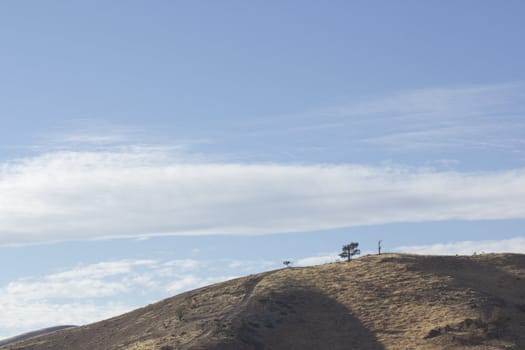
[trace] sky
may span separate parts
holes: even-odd
[[[282,267],[285,259],[300,267],[335,261],[343,243],[359,242],[362,255],[375,253],[380,239],[384,251],[428,254],[525,253],[525,3],[521,1],[250,1],[7,1],[0,4],[0,338],[40,328],[65,324],[80,325],[110,317],[199,286]]]

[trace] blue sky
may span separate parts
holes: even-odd
[[[385,250],[445,254],[502,251],[525,252],[525,49],[523,45],[525,5],[520,1],[454,1],[350,2],[346,1],[204,2],[143,1],[37,2],[4,1],[0,7],[0,263],[0,337],[56,324],[82,324],[114,315],[195,287],[282,266],[286,258],[301,266],[336,260],[341,244],[359,240],[363,253],[372,253],[381,238]]]

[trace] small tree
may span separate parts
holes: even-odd
[[[283,264],[287,267],[290,267],[291,263],[292,265],[291,261],[285,260],[284,262],[283,260]]]
[[[357,248],[359,244],[358,242],[352,242],[352,243],[345,245],[342,247],[342,251],[343,252],[338,255],[342,258],[346,258],[348,262],[349,261],[351,260],[352,256],[360,254],[360,250]]]

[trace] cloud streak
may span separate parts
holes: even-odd
[[[361,101],[327,111],[324,113],[339,122],[343,121],[354,130],[359,130],[358,138],[363,145],[380,147],[398,151],[419,151],[431,148],[464,149],[494,149],[521,150],[523,145],[522,135],[525,130],[523,119],[525,112],[525,82],[515,82],[511,83],[488,85],[475,85],[462,87],[430,88],[404,92],[384,97]]]
[[[51,241],[163,235],[240,234],[264,234],[307,231],[398,222],[414,222],[458,219],[471,220],[525,218],[525,169],[507,171],[474,173],[440,172],[418,168],[357,166],[353,165],[292,165],[270,164],[202,163],[185,162],[170,157],[170,153],[161,149],[130,148],[124,150],[100,152],[57,152],[2,164],[0,170],[0,244],[22,244]]]
[[[476,253],[514,253],[525,254],[525,237],[516,237],[511,239],[499,240],[466,241],[458,242],[431,244],[432,245],[404,246],[393,249],[397,252],[419,254],[442,255],[452,255],[456,254],[463,255],[470,255]]]
[[[0,333],[11,335],[50,326],[68,324],[80,325],[115,316],[153,301],[202,286],[234,278],[238,271],[229,266],[233,261],[216,261],[212,264],[208,261],[188,259],[162,261],[158,260],[143,260],[124,259],[126,260],[107,261],[91,264],[84,264],[46,275],[23,277],[0,286]],[[263,264],[252,266],[251,273],[263,270]]]

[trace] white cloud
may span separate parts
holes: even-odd
[[[328,253],[321,253],[317,255],[308,257],[300,258],[296,261],[291,260],[293,264],[300,267],[320,265],[330,263],[344,261],[339,255],[339,253],[333,252]],[[358,259],[367,255],[372,254],[376,254],[375,251],[368,250],[364,250],[358,255],[351,258],[354,259]]]
[[[91,239],[114,237],[139,237],[155,235],[240,234],[262,234],[282,232],[295,232],[385,223],[457,219],[471,220],[525,218],[525,169],[476,173],[438,172],[426,169],[345,165],[302,165],[190,163],[174,159],[166,149],[127,148],[121,151],[105,152],[59,152],[2,164],[0,172],[0,244],[20,244],[58,240]]]
[[[275,267],[276,263],[275,261],[263,260],[228,260],[228,268],[244,271],[261,271],[265,270],[269,268]]]
[[[395,248],[394,251],[398,252],[418,254],[445,255],[453,255],[457,254],[462,255],[470,255],[474,253],[516,253],[525,254],[525,237],[517,237],[512,239],[496,240],[472,241],[468,241],[445,243],[441,243],[429,245],[411,246],[404,246]]]
[[[92,322],[114,316],[129,311],[130,307],[122,304],[113,302],[98,304],[90,302],[56,303],[51,303],[44,300],[36,301],[29,303],[22,302],[18,300],[2,298],[0,302],[0,327],[4,332],[9,331],[10,336],[19,333],[55,325],[77,325]]]
[[[140,266],[154,266],[158,263],[154,260],[148,260],[144,259],[142,260],[125,260],[106,262],[102,262],[94,264],[82,266],[82,265],[66,271],[53,274],[49,276],[49,280],[62,280],[87,277],[92,278],[100,278],[123,274],[129,273],[133,267]]]
[[[97,297],[110,296],[127,291],[127,286],[120,282],[110,282],[87,278],[64,281],[54,281],[50,280],[30,282],[24,281],[16,282],[12,282],[7,285],[6,290],[7,294],[17,295],[20,300],[34,300],[44,298],[62,298],[66,297],[78,299]]]
[[[138,287],[147,285],[148,276],[141,273],[138,268],[146,267],[148,274],[159,268],[154,260],[122,260],[120,261],[104,262],[88,265],[78,266],[71,269],[41,277],[26,278],[10,282],[0,290],[0,294],[6,297],[16,296],[16,300],[30,302],[37,300],[60,299],[81,299],[106,297],[124,293]]]
[[[317,256],[309,257],[298,259],[296,263],[293,265],[300,266],[311,266],[318,265],[335,262],[341,260],[337,253],[329,253],[327,254],[322,254]]]
[[[178,259],[174,260],[168,261],[163,264],[165,266],[171,267],[175,267],[177,268],[185,271],[198,269],[202,264],[203,263],[193,259]]]
[[[50,326],[68,324],[83,324],[107,318],[130,310],[135,307],[124,304],[120,298],[128,293],[137,293],[158,287],[157,283],[150,275],[160,268],[154,260],[122,260],[86,265],[82,265],[63,271],[42,276],[25,277],[8,283],[0,288],[0,330],[4,333],[9,332],[13,334]]]
[[[230,267],[230,260],[215,261],[212,265],[207,261],[198,261],[190,259],[183,259],[163,261],[155,260],[128,260],[106,261],[92,264],[76,266],[62,271],[40,276],[31,276],[17,279],[0,287],[0,333],[9,336],[45,327],[68,324],[80,325],[115,316],[151,302],[202,286],[223,281],[237,277],[239,273],[237,269]]]

